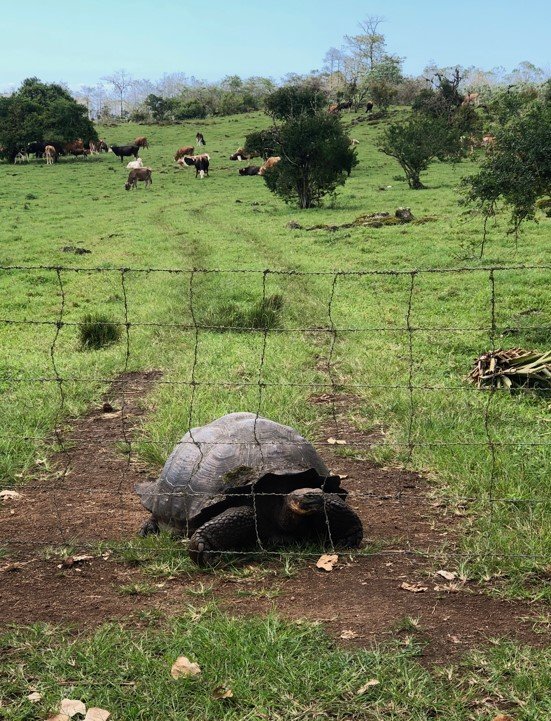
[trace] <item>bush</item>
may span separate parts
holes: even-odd
[[[191,100],[177,106],[174,112],[174,117],[179,120],[192,119],[204,119],[207,115],[207,109],[202,103],[197,100]]]
[[[81,348],[85,350],[95,350],[103,348],[116,342],[120,339],[122,333],[121,326],[117,324],[105,315],[100,313],[90,314],[85,315],[82,319],[79,329],[79,338]]]
[[[425,188],[420,179],[420,173],[426,170],[435,159],[444,160],[458,160],[463,152],[461,145],[459,132],[454,128],[450,126],[446,119],[423,114],[415,114],[404,122],[390,124],[383,133],[379,145],[379,150],[385,154],[395,158],[403,169],[410,188],[415,189]]]

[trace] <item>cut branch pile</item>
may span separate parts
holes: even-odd
[[[476,361],[473,369],[468,376],[469,382],[476,383],[479,388],[484,387],[508,388],[529,387],[551,389],[551,351],[542,352],[533,350],[529,351],[521,348],[514,348],[505,350],[500,349],[483,354]]]

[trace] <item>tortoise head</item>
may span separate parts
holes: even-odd
[[[286,504],[288,511],[299,516],[306,516],[318,513],[323,510],[324,504],[323,491],[319,488],[299,488],[286,495]]]

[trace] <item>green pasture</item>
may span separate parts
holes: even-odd
[[[239,164],[228,159],[249,132],[269,124],[264,114],[253,114],[168,127],[125,125],[98,129],[109,143],[124,143],[146,134],[152,147],[141,154],[153,171],[152,188],[125,192],[126,166],[111,154],[76,160],[64,158],[49,168],[40,160],[17,166],[0,164],[0,265],[61,267],[63,269],[1,270],[0,380],[4,408],[0,420],[0,475],[3,487],[24,481],[62,419],[86,411],[117,374],[125,370],[160,369],[164,376],[144,403],[150,409],[135,451],[157,468],[186,430],[230,411],[250,410],[295,427],[314,440],[328,428],[333,435],[331,405],[310,404],[310,396],[334,391],[352,396],[344,414],[361,430],[383,429],[384,444],[374,449],[347,447],[342,452],[426,471],[436,491],[454,507],[464,498],[464,537],[447,562],[472,578],[502,577],[500,589],[510,595],[542,598],[549,592],[544,580],[550,557],[549,492],[549,396],[481,392],[464,382],[474,358],[494,346],[549,349],[551,340],[549,270],[496,270],[492,284],[488,266],[550,265],[549,218],[526,226],[518,242],[508,234],[504,217],[490,227],[484,258],[479,258],[483,219],[458,205],[460,178],[476,170],[476,157],[454,167],[436,162],[423,177],[428,190],[410,191],[396,163],[375,149],[381,125],[351,127],[360,162],[344,188],[321,209],[298,211],[269,194],[261,178],[238,176]],[[123,326],[123,340],[103,350],[80,350],[77,326],[88,312],[102,312]],[[206,326],[228,325],[228,318],[247,318],[262,298],[278,294],[284,299],[280,319],[271,329],[220,331]],[[177,147],[193,143],[196,130],[204,132],[211,161],[210,177],[201,181],[172,162]],[[398,206],[410,207],[416,220],[409,225],[333,229],[369,212],[394,212]],[[398,274],[346,275],[347,271],[406,271]],[[434,268],[466,268],[473,272],[427,273]],[[92,251],[82,255],[62,250],[68,246]],[[334,228],[307,230],[317,224]],[[290,220],[303,227],[290,230]]]
[[[0,673],[0,716],[15,721],[46,718],[57,711],[63,697],[82,700],[88,706],[110,710],[112,719],[166,719],[170,721],[239,721],[325,719],[336,721],[424,721],[435,718],[451,721],[490,721],[500,712],[511,712],[518,721],[541,721],[550,715],[550,652],[499,642],[484,652],[472,652],[459,669],[450,665],[428,671],[417,662],[422,647],[413,632],[386,648],[350,651],[336,647],[316,624],[284,622],[271,615],[261,619],[233,619],[208,606],[191,607],[186,615],[161,626],[158,619],[145,616],[139,633],[108,624],[85,640],[51,627],[33,627],[0,636],[0,654],[11,661]],[[199,665],[200,675],[173,679],[169,670],[180,655]],[[32,690],[42,696],[36,704],[27,699]]]

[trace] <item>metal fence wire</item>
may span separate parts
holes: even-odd
[[[510,448],[521,455],[550,447],[549,433],[535,439],[511,437],[498,428],[493,410],[497,396],[511,392],[493,385],[481,389],[466,382],[467,366],[462,373],[446,372],[442,383],[430,382],[420,368],[419,338],[430,339],[436,351],[442,352],[453,338],[471,336],[470,344],[481,353],[514,343],[507,338],[513,284],[549,283],[551,265],[515,265],[397,270],[364,270],[320,272],[285,270],[76,267],[37,265],[0,265],[0,287],[8,291],[10,282],[25,279],[31,286],[38,281],[54,289],[49,303],[37,310],[31,301],[23,310],[0,318],[0,337],[4,337],[9,360],[0,371],[0,386],[6,398],[24,386],[52,386],[57,389],[56,412],[50,435],[27,428],[16,416],[26,412],[24,403],[3,403],[4,423],[0,443],[8,452],[15,441],[56,452],[56,469],[28,479],[20,488],[18,482],[8,478],[1,481],[2,488],[17,488],[28,495],[34,490],[51,495],[54,514],[51,539],[3,538],[2,543],[36,546],[73,540],[64,528],[61,508],[76,454],[88,443],[97,443],[75,433],[69,410],[71,390],[80,385],[99,388],[116,381],[120,403],[118,455],[125,460],[126,471],[102,502],[124,515],[128,510],[122,496],[129,491],[131,466],[140,461],[134,424],[129,407],[129,372],[142,366],[133,341],[136,333],[170,332],[171,343],[185,335],[190,356],[189,373],[175,378],[169,372],[155,378],[155,385],[174,388],[175,393],[187,388],[187,427],[180,429],[181,442],[196,446],[200,459],[191,473],[197,473],[210,444],[194,437],[198,408],[204,397],[214,397],[225,390],[243,389],[254,392],[253,408],[230,407],[227,411],[248,410],[255,414],[253,438],[262,458],[269,442],[256,429],[270,395],[286,389],[306,399],[308,393],[324,394],[330,411],[323,431],[338,441],[346,432],[338,394],[352,394],[360,398],[377,391],[403,393],[406,410],[402,436],[359,433],[346,443],[346,453],[364,456],[386,448],[399,455],[404,467],[414,468],[418,453],[425,448],[448,447],[452,450],[476,445],[488,450],[487,483],[481,493],[439,495],[441,500],[456,503],[487,503],[491,513],[496,504],[527,508],[551,502],[551,496],[510,496],[500,493],[500,456]],[[90,364],[91,372],[69,370],[61,335],[66,330],[76,333],[83,323],[74,310],[81,276],[86,276],[92,287],[98,278],[118,287],[119,320],[114,321],[122,330],[117,377],[104,377],[94,370],[101,364]],[[314,323],[296,321],[309,315],[298,313],[281,325],[220,323],[202,312],[206,294],[223,281],[224,287],[237,289],[246,284],[257,287],[261,308],[268,302],[270,281],[322,282]],[[445,393],[452,407],[457,394],[474,393],[483,398],[480,439],[455,437],[439,439],[419,437],[415,427],[428,410],[420,401],[425,393]],[[203,339],[219,332],[257,337],[255,366],[246,376],[233,379],[208,378],[201,371]],[[436,292],[423,284],[423,278],[439,278],[439,292],[444,292],[450,279],[467,279],[481,309],[477,322],[469,326],[458,323],[456,317],[436,325],[425,311],[417,318],[415,297]],[[349,342],[358,343],[361,338],[376,339],[379,333],[390,335],[403,371],[394,384],[373,374],[340,374],[340,362]],[[398,310],[390,323],[384,313],[370,315],[369,322],[356,323],[338,297],[342,284],[360,281],[375,281],[382,294],[388,281],[400,282]],[[276,379],[267,371],[272,337],[284,337],[289,347],[295,342],[323,339],[327,351],[313,381],[299,364],[291,378]],[[133,297],[143,291],[150,278],[179,281],[180,308],[188,307],[181,322],[169,312],[163,314],[168,320],[155,320],[133,306]],[[17,358],[8,351],[14,333],[31,329],[48,342],[49,369],[38,374],[17,365]],[[391,494],[355,487],[347,498],[352,506],[362,502],[401,503],[401,490]],[[254,508],[256,552],[279,554],[279,550],[266,547],[258,527],[256,508],[260,496],[280,496],[278,492],[256,492],[254,488],[243,500]],[[374,304],[373,288],[360,282],[354,289],[355,306]],[[139,428],[139,445],[165,449],[172,443],[147,436],[146,426]],[[516,334],[540,332],[551,336],[551,326],[526,323],[513,328]],[[385,554],[433,552],[408,545],[376,552]],[[550,389],[539,389],[542,413],[549,412]],[[327,548],[334,550],[329,516],[326,508]],[[540,555],[506,554],[496,550],[496,555],[542,559]],[[293,554],[312,554],[311,546],[304,550],[293,547]],[[426,493],[410,493],[407,500],[426,498]],[[88,539],[80,539],[79,547],[94,546]],[[517,393],[534,394],[533,388],[523,387]],[[94,489],[79,487],[77,492],[94,494]],[[501,303],[508,307],[500,314]],[[509,411],[514,415],[514,400]]]

